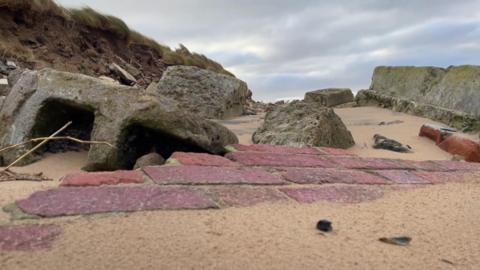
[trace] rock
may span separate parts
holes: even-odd
[[[107,142],[114,146],[113,148],[105,144],[95,144],[90,146],[86,170],[104,170],[131,169],[141,155],[153,149],[166,158],[176,151],[205,152],[220,154],[226,152],[224,146],[238,142],[236,136],[226,128],[216,123],[202,119],[196,115],[187,113],[177,107],[173,101],[165,97],[144,95],[136,88],[111,84],[98,79],[83,75],[57,71],[50,69],[45,69],[38,71],[25,71],[11,90],[0,112],[1,123],[0,128],[0,147],[19,143],[35,137],[48,136],[72,119],[74,123],[61,134],[80,134],[83,139]],[[9,163],[29,149],[29,144],[7,152],[2,152],[4,163]],[[56,142],[48,142],[37,154],[41,154]],[[31,162],[35,156],[29,156],[22,164]]]
[[[357,95],[355,99],[358,106],[378,106],[400,112],[408,113],[414,115],[424,117],[441,122],[452,127],[463,130],[480,130],[480,118],[464,112],[448,109],[428,104],[416,102],[411,100],[382,94],[372,90],[362,90],[357,93]]]
[[[4,96],[0,96],[0,111],[3,106],[5,99],[5,97]]]
[[[0,96],[4,96],[8,95],[9,86],[8,81],[8,80],[4,78],[0,78]]]
[[[318,104],[322,106],[331,107],[355,101],[351,89],[343,88],[329,88],[327,89],[323,89],[310,92],[306,92],[304,100],[307,102],[313,102]]]
[[[1,59],[0,61],[0,74],[7,75],[8,75],[9,72],[8,69],[7,65],[5,64],[4,63]]]
[[[20,68],[12,71],[8,74],[8,83],[10,87],[13,87],[17,81],[18,81],[22,74],[25,70]]]
[[[332,231],[332,223],[330,221],[326,220],[321,220],[317,222],[316,228],[319,230],[323,232],[328,232]]]
[[[163,165],[165,162],[165,160],[160,154],[156,153],[151,153],[138,158],[134,166],[134,169],[137,169],[149,166]]]
[[[6,64],[7,68],[10,70],[18,69],[17,68],[17,66],[15,62],[8,60],[7,59]]]
[[[461,66],[451,66],[446,69],[433,67],[377,67],[374,72],[370,89],[380,94],[395,97],[448,109],[460,111],[480,118],[480,82],[478,79],[480,76],[480,66],[466,65]]]
[[[273,107],[267,112],[263,125],[255,131],[252,138],[254,143],[299,146],[326,146],[338,148],[349,148],[355,144],[352,136],[344,124],[331,108],[312,106],[312,103],[300,101],[294,101],[283,105],[277,105]]]
[[[107,76],[99,76],[98,78],[101,80],[114,84],[119,84],[119,82],[112,78]]]
[[[405,146],[399,142],[395,140],[391,139],[388,138],[378,134],[374,134],[374,143],[375,141],[373,148],[377,149],[381,149],[393,151],[402,153],[406,153],[411,152],[411,148],[409,146]]]
[[[134,76],[129,73],[121,67],[115,63],[113,63],[109,65],[109,67],[110,71],[119,77],[121,81],[121,83],[126,85],[131,86],[137,83],[137,81]]]
[[[156,86],[152,85],[148,87],[147,93],[166,96],[176,100],[184,110],[206,118],[215,119],[223,119],[244,114],[246,103],[251,97],[251,93],[248,89],[246,83],[234,77],[221,74],[211,71],[191,66],[170,66],[164,73],[161,79]]]
[[[395,245],[403,246],[407,246],[411,241],[412,240],[410,237],[406,236],[402,236],[398,237],[385,237],[379,238],[379,241],[390,244]]]

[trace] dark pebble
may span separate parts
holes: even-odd
[[[321,231],[324,232],[328,232],[332,231],[332,223],[330,221],[326,220],[322,220],[318,221],[316,228]]]

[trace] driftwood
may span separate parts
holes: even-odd
[[[13,172],[9,170],[2,170],[4,171],[0,171],[0,182],[15,181],[32,181],[36,182],[47,181],[54,181],[44,176],[43,177],[43,173],[33,174],[28,174]]]
[[[72,120],[63,126],[51,135],[47,137],[34,138],[24,142],[13,145],[8,146],[4,148],[0,149],[0,153],[4,151],[28,144],[29,143],[36,142],[40,141],[40,143],[18,158],[2,170],[0,170],[0,182],[13,181],[33,181],[37,182],[44,181],[51,181],[53,180],[43,176],[43,173],[31,174],[27,174],[14,172],[9,169],[43,145],[52,140],[68,140],[76,142],[83,144],[104,144],[109,146],[114,148],[114,146],[107,142],[97,141],[86,141],[82,140],[69,136],[55,136],[63,131],[72,124]]]
[[[104,144],[109,146],[110,147],[114,148],[115,147],[111,144],[107,142],[99,141],[88,141],[82,140],[69,136],[58,136],[56,137],[44,137],[34,138],[24,142],[8,146],[4,148],[0,149],[0,153],[20,146],[28,144],[28,143],[42,141],[48,139],[48,141],[57,140],[68,140],[76,142],[83,144]]]

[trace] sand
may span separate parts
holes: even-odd
[[[387,192],[384,197],[372,202],[353,204],[326,203],[302,204],[291,202],[258,205],[253,207],[194,211],[158,211],[113,215],[97,215],[86,217],[47,219],[41,222],[62,224],[64,234],[56,241],[52,250],[35,252],[0,252],[0,269],[247,269],[478,269],[480,263],[480,175],[471,177],[467,183],[441,185]],[[357,143],[352,149],[357,155],[418,159],[450,159],[449,155],[436,147],[434,143],[416,136],[421,125],[433,121],[376,108],[348,108],[336,110],[351,131]],[[65,153],[50,156],[30,166],[14,169],[23,172],[42,172],[57,180],[66,173],[78,171],[86,162],[86,153]],[[35,191],[58,185],[58,181],[40,183],[26,182],[10,182],[0,183],[0,205],[4,206]],[[411,145],[416,150],[411,155],[371,149],[371,138],[374,133],[380,133]],[[238,134],[242,143],[249,143],[251,134],[260,123],[262,116],[249,116],[222,122]],[[378,237],[406,235],[413,238],[411,245],[406,247],[391,246],[378,241]],[[328,219],[333,222],[334,232],[322,235],[315,230],[315,224],[320,219]],[[401,125],[377,126],[379,121],[392,121],[398,119],[405,121]],[[0,212],[0,224],[9,224],[8,215]]]

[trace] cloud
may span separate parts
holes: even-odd
[[[480,2],[473,0],[456,1],[438,0],[415,1],[359,0],[322,1],[306,0],[291,1],[287,0],[203,0],[149,1],[145,0],[125,1],[103,0],[60,0],[61,5],[78,6],[86,5],[124,19],[131,27],[171,47],[182,43],[192,50],[206,55],[220,62],[239,77],[247,82],[254,93],[254,98],[269,101],[288,96],[302,96],[304,92],[325,87],[350,87],[356,90],[369,87],[373,68],[378,65],[433,65],[442,66],[479,63],[480,33]]]

